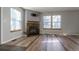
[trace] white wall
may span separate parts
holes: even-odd
[[[27,14],[27,21],[40,21],[39,16],[34,17],[30,15],[32,14],[30,13],[35,13],[39,15],[39,13],[37,12],[28,10],[27,12],[26,10]]]
[[[11,21],[10,15],[11,17],[10,12],[10,7],[2,7],[1,10],[1,42],[2,44],[17,38],[21,36],[22,36],[23,30],[21,31],[14,32],[10,32],[10,19]],[[21,11],[22,15],[22,21],[24,20],[23,16],[24,18],[24,11],[20,8],[14,8],[16,9],[20,11]],[[22,23],[22,24],[23,24],[24,23]]]
[[[40,18],[40,13],[35,11],[30,10],[26,10],[25,13],[25,32],[27,32],[27,21],[39,21],[39,23],[41,19]],[[31,13],[35,13],[39,15],[35,17],[31,16]]]
[[[43,25],[42,27],[43,24],[42,21],[43,19],[41,17],[41,24],[40,33],[43,34],[51,34],[56,33],[61,34],[59,33],[63,34],[61,33],[74,34],[79,34],[79,11],[63,11],[61,12],[53,12],[49,13],[51,12],[47,13],[44,13],[40,16],[51,15],[61,15],[62,19],[62,25],[61,23],[62,29],[63,30],[55,30],[49,29],[51,30],[43,29]]]

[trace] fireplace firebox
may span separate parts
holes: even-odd
[[[28,21],[27,24],[27,34],[28,36],[35,35],[39,35],[39,22],[37,21]]]

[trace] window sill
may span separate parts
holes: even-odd
[[[61,28],[59,29],[52,29],[55,30],[63,30]]]
[[[61,28],[59,29],[55,28],[57,29],[48,28],[44,28],[42,29],[49,30],[63,30]]]
[[[52,28],[42,28],[45,29],[50,30]]]
[[[21,31],[23,30],[12,30],[9,32],[14,32]]]

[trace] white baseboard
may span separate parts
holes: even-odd
[[[70,35],[79,35],[79,34],[67,34]]]
[[[79,35],[79,34],[65,34],[65,35]],[[60,33],[59,35],[64,35],[63,33]],[[41,35],[46,35],[46,34],[41,34]],[[53,34],[50,34],[50,35],[53,35]],[[49,35],[49,34],[48,35]]]
[[[19,36],[18,36],[14,38],[10,39],[6,41],[1,41],[1,44],[4,44],[11,41],[21,37],[23,36],[21,35]]]

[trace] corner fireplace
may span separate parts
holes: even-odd
[[[35,35],[39,35],[39,22],[37,21],[28,21],[27,24],[27,36]]]

